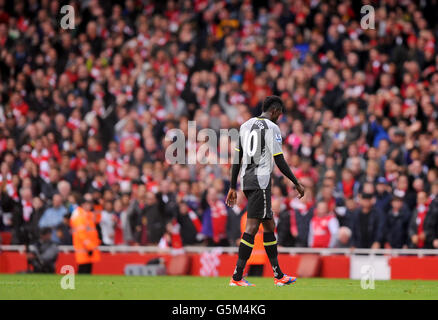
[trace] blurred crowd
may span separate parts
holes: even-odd
[[[438,248],[438,200],[432,201],[438,193],[438,74],[437,38],[438,6],[434,1],[392,0],[383,1],[319,0],[216,1],[208,0],[157,1],[137,0],[115,1],[0,0],[0,231],[12,236],[11,243],[28,244],[37,240],[40,230],[50,228],[52,241],[59,244],[71,244],[70,215],[83,198],[91,199],[101,242],[105,245],[144,245],[175,246],[176,241],[186,245],[235,245],[240,237],[240,218],[245,211],[245,197],[240,192],[235,208],[225,207],[224,198],[229,186],[230,164],[171,165],[165,161],[165,149],[172,142],[165,139],[167,130],[178,127],[186,133],[189,119],[196,121],[197,128],[225,129],[238,127],[248,119],[261,113],[261,103],[265,97],[275,93],[285,102],[285,113],[278,123],[283,136],[285,159],[306,189],[305,198],[298,200],[291,184],[275,169],[273,176],[273,210],[278,223],[277,234],[281,246],[344,247]],[[362,29],[360,9],[366,3],[375,8],[375,29]],[[75,9],[75,29],[62,29],[60,8],[67,3]]]

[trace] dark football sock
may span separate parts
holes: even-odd
[[[244,233],[242,237],[240,242],[238,254],[238,258],[233,276],[233,280],[238,281],[242,279],[243,273],[246,263],[250,256],[254,245],[254,235],[251,235],[247,233]]]
[[[284,274],[283,274],[281,270],[278,262],[278,258],[277,243],[275,235],[273,232],[265,232],[263,236],[264,236],[264,245],[265,249],[273,270],[274,276],[274,277],[278,279],[282,278]]]

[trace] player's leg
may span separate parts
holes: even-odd
[[[273,270],[274,276],[279,279],[283,277],[283,274],[280,268],[278,261],[278,257],[277,242],[274,231],[275,231],[275,223],[273,219],[271,219],[262,221],[264,232],[263,237],[263,241],[265,249]]]
[[[259,208],[263,208],[263,202],[262,190],[256,190],[244,190],[244,193],[248,200],[247,209],[247,217],[245,229],[240,242],[238,253],[238,258],[233,276],[230,281],[230,285],[241,286],[246,286],[251,285],[246,280],[242,279],[244,269],[246,265],[247,261],[250,257],[254,246],[254,239],[259,227],[263,213]]]
[[[281,286],[291,284],[295,282],[297,278],[283,274],[279,265],[278,261],[278,257],[277,242],[274,231],[275,231],[275,223],[273,219],[269,219],[262,222],[264,230],[264,236],[263,240],[265,249],[274,273],[274,285]]]
[[[238,258],[233,276],[233,281],[238,281],[242,280],[243,272],[245,268],[247,261],[250,257],[254,246],[254,239],[259,227],[260,221],[259,219],[251,218],[247,218],[246,224],[245,231],[242,236],[239,247],[238,254]]]

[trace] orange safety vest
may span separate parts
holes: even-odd
[[[267,256],[263,243],[263,228],[262,224],[260,224],[259,229],[256,235],[255,236],[254,242],[254,246],[250,257],[247,262],[247,265],[262,265],[266,263],[267,261]],[[241,233],[245,232],[247,216],[247,212],[246,212],[242,215],[241,220]]]
[[[79,264],[83,264],[94,263],[100,261],[100,252],[98,248],[100,241],[96,227],[95,218],[93,212],[88,212],[78,206],[73,212],[70,221],[70,225],[72,229],[72,237],[76,261]]]
[[[103,208],[102,205],[98,204],[96,205],[94,205],[93,210],[94,214],[94,218],[95,224],[99,224],[101,222],[102,212]]]

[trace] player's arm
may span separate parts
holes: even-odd
[[[302,198],[304,195],[304,188],[299,182],[295,176],[292,172],[284,158],[282,150],[282,138],[280,130],[277,126],[273,126],[273,135],[271,138],[273,143],[272,152],[275,162],[281,173],[294,183],[295,187],[299,194],[299,198]]]
[[[283,154],[282,153],[274,155],[274,158],[275,162],[281,173],[294,183],[296,189],[300,195],[299,199],[300,197],[301,199],[304,195],[304,188],[299,182],[295,176],[292,172],[284,158]]]
[[[237,186],[237,182],[241,164],[242,156],[243,158],[243,153],[242,148],[240,144],[240,138],[239,141],[239,145],[235,148],[234,157],[232,164],[231,174],[230,189],[227,196],[226,200],[226,204],[232,208],[235,204],[237,200],[237,191],[236,193]]]

